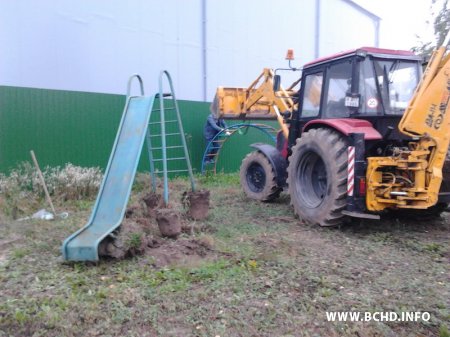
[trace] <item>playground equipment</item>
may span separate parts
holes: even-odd
[[[273,127],[269,125],[262,124],[244,123],[238,123],[240,124],[235,124],[228,127],[216,134],[216,135],[207,145],[204,152],[202,161],[201,170],[202,174],[204,174],[208,171],[212,171],[214,174],[217,173],[217,165],[220,155],[220,151],[226,142],[235,134],[246,134],[250,129],[254,129],[259,131],[268,136],[270,140],[276,143],[276,138],[277,130]]]
[[[152,191],[156,193],[156,178],[158,174],[162,174],[164,190],[163,197],[166,206],[169,200],[168,177],[168,173],[188,173],[190,180],[192,192],[196,190],[195,182],[186,142],[184,131],[171,77],[168,71],[161,71],[159,78],[159,107],[154,107],[151,112],[159,112],[159,114],[152,113],[147,134],[147,140],[152,186]],[[186,169],[182,169],[170,167],[170,163],[179,163],[180,161],[186,163]],[[166,77],[170,89],[170,93],[163,93],[163,78]],[[172,146],[167,146],[167,141],[169,137],[174,140]],[[171,119],[167,120],[166,115],[172,111]],[[157,169],[158,164],[162,164],[162,168]],[[159,137],[159,144],[156,143]],[[172,156],[168,155],[170,152]]]
[[[68,237],[61,246],[64,259],[70,261],[99,261],[98,248],[100,242],[117,229],[123,220],[145,139],[148,139],[148,151],[150,158],[150,166],[152,178],[152,190],[156,191],[156,173],[154,169],[155,162],[161,162],[163,166],[162,172],[164,177],[164,200],[167,206],[169,194],[167,181],[168,177],[167,162],[174,158],[167,157],[166,141],[167,137],[172,135],[167,134],[165,126],[170,121],[165,121],[165,112],[164,97],[172,97],[176,109],[178,127],[184,154],[183,160],[185,160],[191,181],[192,190],[196,189],[195,185],[180,116],[170,76],[167,71],[162,71],[159,80],[159,94],[145,97],[143,82],[140,76],[136,74],[130,77],[127,88],[127,99],[116,137],[100,189],[90,218],[85,226]],[[161,132],[157,135],[152,135],[149,128],[152,111],[160,110],[160,122]],[[154,136],[160,137],[161,143],[160,149],[162,158],[156,158],[156,147],[151,147]],[[140,88],[140,95],[131,97],[131,86],[133,79],[138,79]],[[171,94],[162,94],[162,76],[167,76],[170,86]],[[152,110],[156,97],[159,97],[159,109]]]

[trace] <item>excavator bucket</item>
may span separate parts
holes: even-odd
[[[238,88],[231,88],[219,87],[210,108],[211,112],[220,118],[229,119],[245,119],[248,115],[248,119],[271,120],[276,120],[277,118],[276,114],[269,100],[262,97],[254,104],[250,107],[246,106],[247,98],[252,95],[255,91],[254,89]]]
[[[215,97],[210,109],[213,114],[220,118],[229,119],[239,119],[243,120],[247,119],[256,120],[278,120],[283,131],[287,134],[287,129],[284,124],[284,120],[280,113],[292,112],[295,107],[293,96],[297,93],[292,88],[299,83],[295,82],[286,90],[281,87],[274,89],[274,73],[270,68],[265,68],[262,73],[258,76],[248,88],[226,87],[218,87]]]

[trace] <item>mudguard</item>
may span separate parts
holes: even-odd
[[[363,133],[365,141],[372,140],[380,140],[384,137],[377,131],[369,121],[357,119],[347,118],[345,119],[328,119],[312,120],[305,124],[303,131],[304,132],[310,129],[319,127],[324,126],[334,129],[347,136],[348,136],[352,133]]]
[[[273,146],[268,144],[260,143],[255,143],[250,145],[250,146],[264,154],[268,159],[274,170],[275,175],[277,184],[279,187],[283,187],[286,185],[287,171],[287,161],[282,155],[280,151]]]

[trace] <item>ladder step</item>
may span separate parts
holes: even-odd
[[[168,158],[165,160],[169,161],[182,160],[186,160],[186,157],[176,157],[174,158]],[[159,162],[163,161],[163,159],[153,159],[153,162]]]
[[[180,133],[166,133],[166,136],[169,136],[180,135]],[[150,137],[159,137],[163,135],[161,134],[158,134],[154,135],[150,135]]]
[[[169,111],[167,110],[171,111],[174,111],[175,109],[175,107],[166,107],[165,106],[164,111]],[[163,109],[157,108],[153,109],[152,108],[152,112],[160,111]]]
[[[179,148],[183,148],[183,146],[181,145],[179,146],[166,146],[166,149],[172,149]],[[154,148],[149,148],[149,150],[162,150],[162,147],[156,147]]]
[[[165,123],[176,123],[179,121],[177,120],[169,120],[165,121]],[[156,122],[150,122],[149,125],[162,124],[162,122],[160,121]]]
[[[173,173],[188,172],[188,170],[186,169],[182,170],[167,170],[167,173]],[[163,174],[163,170],[159,171],[160,170],[153,172],[156,174]]]
[[[166,172],[171,173],[175,173],[184,172],[188,172],[188,170],[186,169],[182,169],[184,170],[169,170]]]

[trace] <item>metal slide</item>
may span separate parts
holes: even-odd
[[[133,75],[128,82],[127,100],[113,147],[101,186],[90,218],[87,224],[64,241],[62,251],[64,259],[70,261],[99,261],[98,248],[100,242],[112,232],[119,227],[122,222],[136,172],[146,134],[155,96],[144,96],[143,82],[139,75]],[[134,77],[139,80],[141,96],[130,96],[131,83]]]

